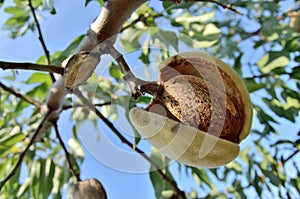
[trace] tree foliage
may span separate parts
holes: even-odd
[[[300,103],[300,39],[295,23],[291,23],[289,12],[297,12],[299,21],[299,1],[278,1],[260,0],[254,1],[240,0],[234,1],[222,1],[222,5],[229,5],[232,10],[208,1],[175,3],[167,1],[151,1],[140,6],[124,24],[118,41],[124,53],[137,52],[138,62],[150,67],[152,62],[159,63],[174,53],[183,51],[182,46],[186,46],[190,49],[198,49],[206,51],[223,60],[234,68],[244,80],[251,97],[255,114],[251,135],[242,145],[240,155],[236,160],[225,166],[214,169],[200,169],[186,166],[175,163],[178,171],[171,170],[169,166],[162,169],[164,176],[155,171],[149,172],[157,198],[171,198],[178,194],[165,176],[181,185],[176,175],[185,175],[190,184],[196,183],[198,187],[192,186],[183,190],[187,198],[238,198],[255,197],[296,198],[300,197],[300,168],[299,161],[300,139],[299,117]],[[86,119],[96,124],[100,119],[85,107],[80,105],[79,99],[74,99],[71,95],[67,95],[61,114],[69,114],[71,120],[81,121],[74,124],[72,137],[68,141],[67,146],[69,161],[55,130],[51,128],[30,147],[23,160],[20,168],[5,184],[0,193],[0,198],[61,198],[63,192],[76,183],[76,174],[80,174],[81,165],[84,160],[84,154],[76,130]],[[48,73],[34,71],[22,81],[21,86],[13,83],[18,79],[17,73],[22,74],[22,70],[11,70],[1,73],[0,106],[0,127],[0,180],[4,179],[16,164],[44,116],[40,112],[42,105],[45,101],[52,82]],[[113,121],[118,117],[109,103],[113,101],[126,110],[134,106],[148,104],[151,98],[145,95],[137,101],[130,100],[130,92],[121,79],[123,74],[115,62],[112,62],[105,77],[92,76],[80,89],[85,96],[93,96],[100,107],[101,112],[109,121]],[[10,6],[3,0],[0,4],[4,12],[11,14],[2,27],[8,32],[11,40],[23,36],[29,31],[38,32],[37,25],[27,1],[15,0]],[[47,63],[47,54],[41,56],[35,63],[59,65],[73,53],[84,36],[80,35],[65,49],[52,53]],[[47,14],[56,15],[55,2],[48,0],[31,0],[37,15]],[[130,138],[134,146],[139,146],[145,141],[137,138]],[[167,161],[163,157],[151,156],[156,162]],[[118,96],[114,95],[116,88],[124,92]],[[104,0],[97,0],[100,6],[104,5]],[[90,4],[92,0],[86,0],[85,5]],[[70,161],[74,168],[69,167]],[[128,58],[129,67],[131,62]]]

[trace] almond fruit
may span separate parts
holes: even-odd
[[[146,138],[150,143],[168,157],[176,160],[185,164],[200,167],[214,167],[223,165],[233,160],[239,154],[239,143],[249,134],[252,121],[252,105],[248,93],[242,80],[235,72],[232,68],[220,60],[211,56],[206,53],[194,52],[182,53],[172,57],[163,62],[158,82],[160,85],[160,89],[148,107],[144,110],[135,108],[130,111],[130,117],[131,121],[142,137]]]

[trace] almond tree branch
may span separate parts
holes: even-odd
[[[86,36],[80,43],[78,47],[75,51],[75,53],[82,51],[91,51],[100,43],[108,39],[114,41],[116,36],[121,31],[122,26],[125,22],[136,9],[148,0],[108,0],[106,4],[102,8],[100,13],[96,19],[91,25],[88,31]]]
[[[71,172],[75,177],[77,182],[81,181],[80,177],[80,173],[77,172],[73,166],[72,163],[70,156],[70,154],[67,149],[61,137],[58,129],[57,122],[53,122],[53,124],[57,138],[58,138],[59,142],[65,153],[66,158],[68,163],[69,168]]]
[[[78,89],[74,89],[74,93],[82,102],[84,104],[100,118],[115,134],[121,141],[123,143],[127,145],[134,150],[145,159],[155,168],[157,173],[167,182],[172,186],[176,194],[182,198],[186,198],[185,193],[179,189],[176,182],[168,177],[169,176],[165,175],[158,165],[140,149],[125,138],[115,126],[87,99],[82,94]]]
[[[59,66],[49,65],[43,65],[31,63],[22,63],[10,62],[0,61],[0,68],[4,70],[11,69],[31,70],[42,71],[46,72],[55,73],[63,75],[64,71],[64,68]]]
[[[26,154],[30,148],[35,142],[35,141],[38,136],[40,132],[41,134],[40,130],[44,127],[43,126],[47,121],[48,117],[51,113],[53,111],[48,111],[46,115],[45,115],[43,119],[40,123],[30,140],[28,144],[25,149],[21,152],[18,160],[15,166],[11,171],[0,183],[0,192],[1,190],[7,181],[8,181],[15,175],[17,171],[20,167],[26,155]]]
[[[240,15],[244,15],[242,13],[238,11],[233,7],[230,5],[226,5],[218,1],[214,0],[183,0],[186,2],[208,2],[216,4],[222,7],[223,9],[227,9],[232,11]],[[174,3],[179,4],[183,1],[181,0],[159,0],[162,1],[169,1]]]
[[[63,110],[67,110],[73,108],[84,107],[84,105],[80,104],[75,104],[73,105],[64,105],[62,109]],[[106,102],[102,103],[94,104],[95,107],[101,107],[107,105],[111,105],[111,102]]]
[[[134,0],[136,1],[128,0],[108,0],[102,8],[100,13],[95,21],[91,25],[86,35],[75,50],[75,54],[84,51],[92,52],[101,42],[107,40],[114,41],[115,37],[119,32],[123,24],[134,11],[142,4],[148,0]],[[59,117],[60,110],[62,107],[67,93],[65,89],[65,77],[61,76],[53,83],[48,94],[45,105],[52,110],[58,114],[52,114],[51,120],[55,121],[55,117]],[[64,67],[68,61],[63,62]]]
[[[102,47],[108,51],[113,58],[117,61],[122,72],[125,74],[123,78],[130,85],[132,98],[135,99],[139,99],[137,98],[146,93],[147,93],[155,96],[160,88],[160,85],[156,83],[158,82],[145,81],[138,78],[131,72],[130,68],[124,58],[122,54],[112,45],[107,44],[102,46],[100,47]]]
[[[250,77],[245,77],[244,80],[252,80],[257,78],[260,79],[265,78],[272,77],[276,78],[282,75],[287,75],[291,77],[289,78],[293,78],[292,76],[293,72],[281,72],[280,74],[276,74],[271,72],[269,73],[263,73],[259,75],[254,75]]]
[[[47,62],[47,65],[50,65],[51,63],[49,51],[46,46],[41,29],[40,25],[37,18],[35,11],[35,9],[32,4],[32,0],[28,0],[29,6],[34,19],[35,24],[37,28],[39,37],[38,37],[39,39],[45,54]],[[51,73],[49,73],[51,78],[53,82],[55,82],[55,78],[53,74]]]
[[[42,105],[43,104],[38,101],[33,99],[26,95],[22,94],[21,93],[14,90],[15,89],[10,88],[2,83],[0,81],[0,87],[4,90],[23,100],[29,103],[30,104],[34,105],[36,108],[40,109]]]

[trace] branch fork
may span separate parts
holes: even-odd
[[[106,53],[108,53],[118,62],[121,72],[125,74],[124,75],[123,79],[129,84],[131,91],[131,97],[135,100],[139,99],[138,98],[146,93],[156,96],[160,86],[157,82],[151,81],[146,81],[138,78],[133,74],[123,56],[118,50],[114,47],[112,42],[105,42],[107,43],[101,45],[100,50]]]

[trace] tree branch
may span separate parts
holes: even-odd
[[[148,0],[108,0],[106,4],[102,8],[100,13],[96,19],[91,25],[89,29],[85,38],[81,41],[79,45],[75,51],[75,53],[82,51],[91,51],[100,43],[108,39],[114,42],[115,38],[120,31],[124,23],[137,8]]]
[[[64,68],[59,66],[49,65],[43,65],[31,63],[20,63],[10,62],[0,61],[0,68],[4,70],[11,69],[29,70],[33,70],[46,72],[55,73],[63,75],[64,71]]]
[[[0,87],[4,90],[23,100],[29,103],[30,104],[34,105],[36,108],[40,109],[42,105],[43,104],[38,101],[33,99],[26,95],[22,94],[21,93],[16,91],[13,89],[8,87],[2,83],[0,81]]]
[[[115,37],[119,32],[123,24],[134,11],[143,3],[148,0],[134,0],[136,1],[128,0],[108,0],[104,7],[102,7],[101,11],[96,20],[92,23],[88,32],[86,36],[80,43],[76,49],[74,53],[76,54],[82,51],[86,51],[91,52],[103,41],[109,39],[114,42]],[[54,111],[59,111],[63,104],[66,94],[67,94],[64,89],[65,87],[65,81],[64,77],[60,77],[51,87],[46,101],[47,107]],[[58,118],[59,114],[56,114],[57,118]],[[54,120],[56,118],[50,118]]]
[[[77,182],[81,181],[80,177],[80,173],[77,172],[73,166],[72,163],[71,159],[70,154],[67,149],[61,137],[58,129],[57,122],[53,122],[53,124],[57,138],[58,138],[59,142],[65,153],[66,158],[68,163],[69,168],[71,172],[75,177]]]
[[[277,75],[278,77],[282,75],[287,75],[291,77],[292,73],[293,72],[283,72],[279,74],[275,74],[271,72],[269,73],[263,73],[259,75],[254,75],[251,77],[246,77],[242,79],[247,80],[252,80],[258,78],[260,79],[265,78],[272,77],[276,78]]]
[[[53,111],[48,111],[47,113],[37,128],[23,152],[21,152],[18,160],[15,166],[11,171],[0,183],[0,191],[8,180],[9,180],[15,175],[17,171],[20,167],[23,161],[25,156],[29,149],[35,142],[35,141],[38,136],[40,132],[41,134],[40,130],[44,127],[43,126],[47,121],[48,117],[51,113]]]
[[[49,52],[49,51],[46,46],[41,29],[40,25],[37,18],[35,11],[35,9],[32,4],[32,0],[28,0],[29,6],[34,19],[35,24],[37,28],[40,42],[44,51],[45,57],[46,55],[47,65],[50,65],[51,63]],[[55,82],[55,78],[53,74],[51,73],[49,73],[51,78],[53,82]]]
[[[123,143],[127,145],[134,150],[145,159],[155,168],[159,175],[172,186],[177,195],[183,197],[181,198],[186,198],[185,193],[182,191],[177,187],[177,183],[166,175],[165,175],[158,165],[140,149],[125,138],[115,126],[97,109],[96,108],[88,99],[86,99],[78,89],[74,89],[74,93],[82,102],[84,104],[100,118],[115,134],[121,141]]]
[[[62,109],[63,110],[67,110],[72,108],[76,108],[83,107],[85,106],[81,104],[76,104],[72,105],[64,105]],[[94,104],[95,107],[101,107],[107,105],[111,105],[111,102],[106,102],[102,103]]]
[[[299,150],[294,151],[289,157],[288,157],[283,161],[286,162],[288,161],[300,152]]]
[[[131,72],[130,68],[125,60],[123,56],[111,43],[111,45],[106,45],[100,46],[103,47],[108,51],[113,58],[117,61],[122,72],[125,74],[123,78],[130,85],[132,98],[136,100],[140,96],[145,94],[146,93],[153,95],[156,95],[160,88],[160,85],[156,83],[158,82],[145,81],[138,78]]]
[[[238,11],[233,7],[230,5],[226,5],[222,3],[215,0],[183,0],[186,2],[207,2],[217,4],[217,5],[222,7],[223,9],[227,9],[232,11],[240,15],[244,15],[242,13]],[[174,3],[179,4],[183,1],[181,0],[159,0],[162,1],[169,1]]]

